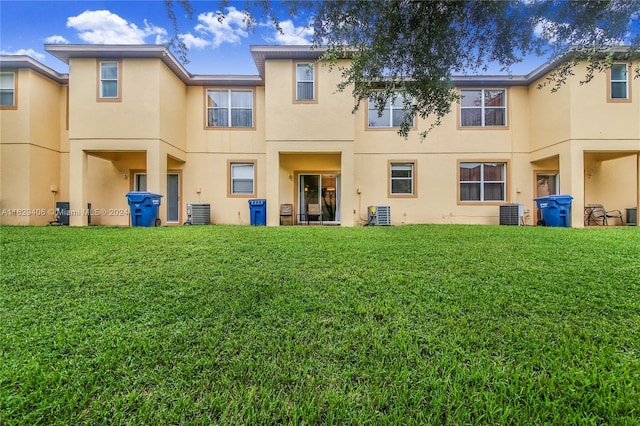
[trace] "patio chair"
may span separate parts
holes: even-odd
[[[607,211],[602,204],[587,204],[587,207],[591,209],[589,216],[588,222],[592,222],[599,225],[608,226],[608,219],[619,219],[620,225],[624,225],[622,214],[620,210],[613,210]]]
[[[283,223],[283,218],[287,218],[288,216],[291,225],[293,225],[293,204],[281,204],[280,207],[280,225],[284,224]]]
[[[319,204],[308,204],[307,209],[306,215],[307,225],[311,224],[310,223],[310,218],[315,216],[315,220],[319,221],[322,226],[323,221],[322,216],[322,212],[321,205]]]

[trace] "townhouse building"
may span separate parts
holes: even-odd
[[[70,225],[128,225],[130,220],[126,193],[138,189],[163,195],[159,215],[163,226],[184,224],[188,203],[210,203],[212,224],[250,224],[248,199],[266,199],[266,225],[280,225],[280,204],[294,205],[294,222],[302,222],[307,204],[321,204],[323,223],[350,226],[366,225],[368,206],[389,206],[392,225],[426,223],[499,224],[500,205],[519,204],[524,206],[523,224],[535,225],[539,216],[534,199],[551,193],[572,195],[571,226],[584,227],[584,207],[593,202],[624,211],[640,204],[640,82],[633,80],[632,63],[616,62],[609,72],[597,74],[589,84],[579,84],[587,66],[581,64],[557,93],[538,86],[564,57],[521,76],[460,76],[452,80],[462,99],[424,140],[417,136],[431,124],[417,118],[407,140],[397,135],[402,99],[388,103],[382,115],[365,102],[354,113],[354,100],[349,91],[336,91],[341,73],[318,60],[321,52],[306,46],[251,46],[258,75],[191,75],[163,45],[45,45],[47,52],[69,65],[69,73],[61,74],[27,56],[0,57],[0,222],[6,225],[44,225],[53,219],[51,212],[57,201],[70,202]]]

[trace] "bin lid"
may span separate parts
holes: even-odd
[[[266,204],[266,199],[251,199],[253,200],[248,200],[249,205],[252,206],[262,206]]]
[[[553,200],[559,204],[571,204],[573,197],[570,195],[552,195],[548,196],[549,200]]]
[[[158,199],[164,197],[160,194],[159,194],[143,191],[133,191],[126,194],[126,196],[130,202],[141,202],[148,198],[154,199]]]
[[[571,195],[550,195],[541,197],[537,198],[534,198],[534,201],[555,201],[558,203],[562,204],[571,203],[571,202],[573,198]]]

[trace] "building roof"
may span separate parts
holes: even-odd
[[[250,48],[252,56],[260,75],[264,77],[265,69],[265,64],[266,60],[288,59],[299,60],[316,60],[320,58],[323,53],[327,51],[326,47],[315,47],[308,45],[252,45]]]
[[[264,84],[263,79],[257,75],[195,75],[188,72],[184,67],[164,45],[69,45],[47,44],[44,49],[68,65],[71,58],[99,58],[103,59],[118,58],[145,58],[160,59],[186,85],[191,86],[214,85],[259,86]]]
[[[249,48],[260,75],[199,75],[189,73],[184,67],[164,45],[77,45],[45,44],[45,50],[68,65],[72,58],[151,58],[160,60],[187,86],[225,85],[230,86],[264,86],[265,64],[267,60],[287,59],[300,60],[318,60],[327,48],[308,45],[254,45]],[[544,64],[526,75],[483,75],[453,76],[452,81],[455,86],[463,87],[476,86],[527,86],[551,71],[561,63],[570,59],[576,52],[570,49],[563,54]],[[60,83],[68,83],[68,74],[59,73],[28,56],[2,55],[0,59],[0,69],[29,68]],[[621,46],[613,50],[622,53],[627,51],[627,47]]]
[[[68,82],[68,74],[59,73],[27,55],[2,55],[0,58],[0,70],[30,69],[61,84],[64,84]]]

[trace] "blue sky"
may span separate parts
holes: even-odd
[[[161,0],[130,0],[126,1],[108,0],[76,1],[44,0],[0,0],[0,51],[3,55],[12,54],[25,54],[60,72],[68,72],[68,66],[44,51],[44,43],[77,44],[162,44],[174,35],[174,29]],[[214,0],[191,0],[196,12],[191,20],[187,19],[183,10],[178,4],[174,8],[179,19],[180,33],[190,48],[189,55],[190,63],[185,65],[186,69],[193,74],[258,74],[250,54],[250,45],[280,44],[309,44],[310,32],[304,29],[305,18],[285,16],[281,18],[284,34],[278,33],[272,25],[260,21],[254,31],[248,31],[242,20],[241,9],[245,2],[231,2],[229,8],[225,10],[227,17],[223,25],[217,21],[218,2]]]
[[[174,30],[162,0],[79,0],[73,1],[51,0],[0,0],[0,54],[25,54],[60,72],[68,72],[68,66],[44,51],[44,43],[87,44],[162,44],[173,36]],[[190,48],[189,55],[190,63],[185,65],[186,69],[193,74],[236,74],[247,75],[258,74],[250,54],[250,45],[261,45],[308,44],[312,33],[303,27],[309,17],[280,16],[283,34],[278,33],[273,26],[265,22],[259,22],[254,31],[248,31],[239,10],[245,2],[231,2],[225,13],[227,18],[222,25],[215,16],[219,6],[217,0],[191,0],[196,12],[190,21],[179,5],[174,5],[179,21],[181,36]],[[513,74],[527,74],[545,62],[545,58],[530,58],[524,63],[515,65],[510,69]],[[490,68],[488,73],[497,74],[498,68]]]

